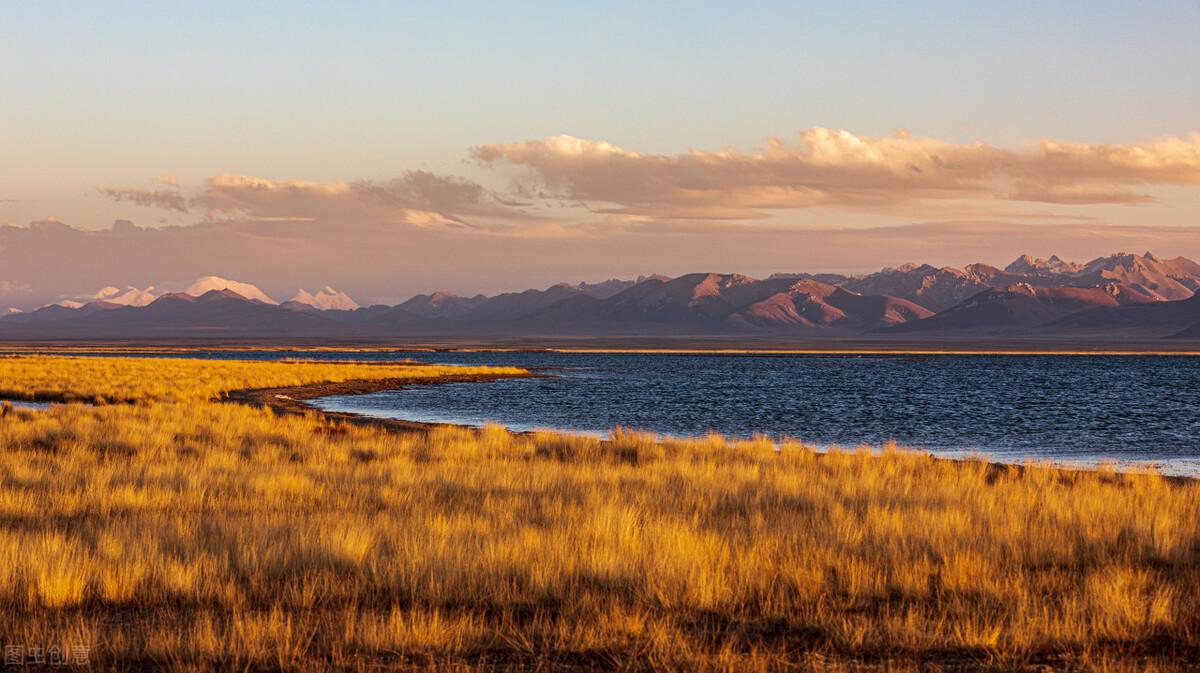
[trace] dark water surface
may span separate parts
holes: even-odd
[[[907,356],[787,356],[462,353],[412,355],[431,362],[548,367],[555,378],[414,387],[359,396],[330,397],[315,402],[320,408],[421,421],[471,424],[501,423],[515,430],[543,428],[602,434],[618,426],[680,436],[700,435],[712,430],[733,436],[784,435],[822,446],[877,445],[887,441],[957,456],[978,452],[1000,460],[1047,459],[1074,464],[1154,462],[1171,474],[1200,474],[1200,358],[1160,356],[1077,356],[971,355]]]
[[[956,457],[976,452],[998,460],[1044,459],[1086,465],[1109,459],[1122,465],[1155,462],[1164,473],[1200,475],[1200,357],[1173,356],[1003,355],[674,355],[664,354],[255,352],[211,351],[199,357],[253,359],[297,358],[391,360],[409,358],[432,363],[510,365],[542,368],[554,378],[424,386],[357,396],[328,397],[312,402],[319,408],[419,421],[479,425],[493,421],[519,431],[540,428],[603,434],[618,426],[688,437],[714,431],[735,436],[788,436],[821,446],[879,445],[888,440]]]

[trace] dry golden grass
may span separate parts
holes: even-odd
[[[0,358],[0,398],[108,403],[138,403],[208,401],[232,390],[297,386],[315,383],[379,379],[426,380],[451,375],[518,375],[524,370],[508,367],[469,367],[399,364],[360,364],[280,361],[264,362],[154,358],[21,356]]]
[[[798,444],[725,440],[666,441],[619,431],[611,442],[549,434],[515,436],[497,428],[404,434],[202,400],[188,392],[189,401],[9,411],[0,421],[0,643],[45,647],[86,646],[93,668],[377,670],[390,668],[708,670],[1015,669],[1186,670],[1200,657],[1200,487],[1150,474],[1079,473],[945,461],[903,451],[816,453]],[[22,365],[37,390],[89,393],[89,380],[57,361],[29,358]],[[210,366],[169,361],[105,360],[109,380],[163,382],[156,368]],[[243,363],[228,370],[250,385],[277,385],[280,366]],[[200,388],[226,389],[213,373]],[[171,399],[160,391],[133,399]]]

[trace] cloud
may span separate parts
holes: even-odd
[[[140,206],[156,208],[184,213],[189,212],[187,197],[176,188],[146,189],[127,188],[123,189],[113,188],[100,189],[102,194],[118,202],[131,202]]]
[[[354,221],[399,222],[419,226],[467,226],[475,218],[482,218],[486,223],[526,218],[516,204],[506,202],[477,183],[458,177],[438,175],[427,171],[409,171],[394,179],[382,181],[335,181],[281,180],[229,173],[222,173],[207,179],[202,188],[190,196],[184,193],[174,178],[160,178],[156,181],[167,186],[150,189],[103,189],[102,193],[118,201],[129,201],[139,205],[186,213],[194,211],[209,219],[268,221]]]
[[[0,279],[0,296],[29,293],[33,290],[28,283]]]
[[[788,140],[773,137],[752,153],[731,149],[664,154],[641,153],[606,142],[565,136],[472,148],[470,155],[480,165],[515,173],[514,189],[503,195],[467,178],[410,170],[390,180],[316,181],[223,173],[210,177],[197,189],[185,189],[174,176],[160,176],[147,188],[108,188],[100,191],[113,200],[184,214],[193,213],[203,220],[372,222],[448,228],[525,225],[529,229],[562,228],[579,212],[656,222],[683,220],[753,220],[774,217],[787,210],[818,209],[942,219],[973,210],[994,218],[1009,217],[1020,201],[1050,204],[1061,209],[1094,204],[1143,204],[1155,201],[1155,189],[1200,186],[1200,133],[1184,137],[1168,136],[1143,144],[1084,144],[1045,139],[1009,150],[980,142],[961,144],[901,132],[889,137],[869,137],[815,126]]]
[[[597,212],[662,219],[749,219],[763,217],[770,211],[824,206],[870,209],[905,203],[947,200],[1008,200],[1066,204],[1122,204],[1151,202],[1152,197],[1140,190],[1156,186],[1200,186],[1200,133],[1186,137],[1168,136],[1146,144],[1125,145],[1068,143],[1046,139],[1020,149],[1003,149],[980,142],[957,144],[901,132],[891,137],[871,138],[844,131],[816,127],[800,132],[794,141],[773,138],[755,152],[694,150],[674,155],[637,153],[606,142],[559,136],[538,140],[474,147],[472,157],[487,166],[509,165],[529,170],[532,178],[518,181],[518,192],[527,197],[554,198],[587,202]]]

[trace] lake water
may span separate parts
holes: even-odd
[[[431,363],[511,365],[540,368],[552,378],[422,386],[358,396],[327,397],[311,403],[324,409],[419,421],[467,424],[501,423],[514,430],[547,429],[603,434],[618,426],[678,436],[693,436],[715,431],[734,436],[789,436],[820,447],[878,445],[887,441],[957,457],[978,453],[1003,462],[1042,459],[1080,466],[1111,460],[1123,467],[1155,462],[1164,473],[1200,476],[1200,357],[1141,356],[909,355],[715,355],[508,353],[381,353],[260,351],[213,351],[170,355],[232,359],[278,359],[282,358],[392,360],[409,358]]]
[[[20,400],[10,400],[0,399],[0,405],[7,403],[18,409],[41,410],[49,408],[52,404],[43,402],[35,402]]]
[[[1124,467],[1153,461],[1166,474],[1200,475],[1200,358],[1159,356],[1027,356],[1023,355],[857,356],[810,356],[444,353],[405,355],[429,362],[543,367],[553,378],[423,386],[358,396],[329,397],[313,402],[319,408],[418,421],[469,424],[500,423],[514,430],[547,429],[603,434],[618,426],[678,436],[697,436],[712,431],[743,437],[758,433],[792,437],[820,447],[878,445],[888,441],[956,457],[977,453],[1008,462],[1039,458],[1080,466],[1111,460]]]

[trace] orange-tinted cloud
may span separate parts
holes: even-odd
[[[584,201],[600,212],[668,219],[747,219],[764,216],[766,211],[824,206],[872,208],[910,202],[941,200],[1011,200],[1066,204],[1142,203],[1153,199],[1143,189],[1162,185],[1200,185],[1200,135],[1169,137],[1138,145],[1080,144],[1045,140],[1021,149],[1002,149],[980,142],[958,144],[901,133],[891,137],[874,138],[817,127],[801,132],[793,143],[775,137],[755,152],[695,150],[676,155],[642,154],[606,142],[559,136],[541,140],[478,146],[471,151],[475,159],[488,166],[506,164],[531,170],[534,178],[520,187],[528,195]]]
[[[390,181],[320,182],[301,180],[282,180],[226,173],[210,177],[198,192],[190,197],[175,185],[147,190],[133,189],[103,189],[102,193],[116,200],[181,212],[197,212],[208,218],[271,221],[352,221],[399,222],[421,226],[466,226],[472,217],[506,219],[522,217],[518,209],[504,202],[478,184],[461,178],[441,176],[425,171],[410,171]]]

